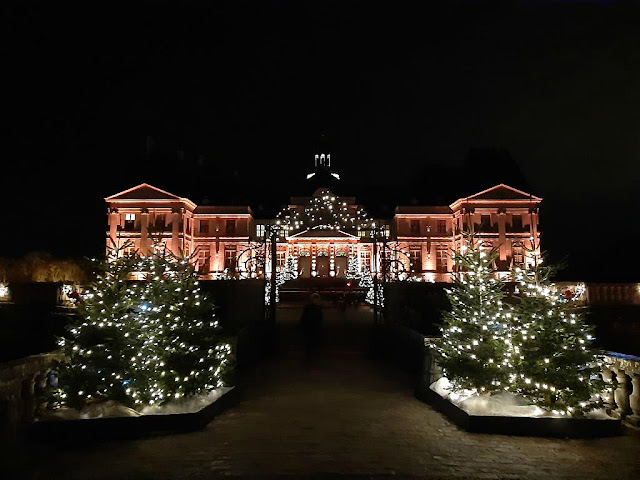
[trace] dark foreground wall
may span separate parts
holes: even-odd
[[[26,356],[50,351],[56,349],[56,337],[65,334],[65,327],[73,320],[75,309],[61,306],[59,300],[60,283],[42,283],[10,284],[11,294],[11,302],[0,303],[0,362],[8,361]],[[264,318],[264,290],[265,282],[260,280],[248,280],[244,281],[202,281],[201,285],[204,291],[212,297],[216,305],[216,316],[229,335],[238,337],[238,355],[248,353],[247,348],[253,348],[247,337],[255,335],[256,330],[262,328],[261,322]]]
[[[438,326],[441,322],[442,312],[450,309],[450,305],[444,290],[452,284],[444,283],[409,282],[392,282],[385,284],[385,310],[384,315],[386,324],[403,326],[428,336],[439,334]]]
[[[587,317],[590,323],[595,325],[596,346],[605,350],[617,352],[632,355],[640,355],[640,305],[597,305],[589,307]]]
[[[216,314],[225,330],[234,334],[247,327],[261,322],[264,317],[264,299],[265,281],[261,280],[202,280],[200,283],[203,291],[207,293],[213,300],[216,306]]]
[[[262,354],[261,346],[270,343],[262,341],[273,333],[269,325],[265,324],[265,280],[202,280],[201,284],[202,290],[210,296],[216,305],[216,314],[226,333],[237,337],[236,352],[236,359],[239,366],[247,366]]]

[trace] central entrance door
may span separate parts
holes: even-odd
[[[321,256],[317,257],[317,276],[320,277],[328,277],[329,275],[329,257],[327,256]]]

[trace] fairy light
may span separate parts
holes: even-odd
[[[59,339],[58,344],[68,352],[71,362],[60,367],[59,378],[60,388],[54,393],[60,405],[80,406],[89,400],[127,397],[132,405],[159,404],[169,399],[198,394],[223,385],[223,374],[228,367],[232,352],[229,344],[219,344],[213,349],[202,349],[201,342],[216,344],[220,327],[212,312],[211,305],[199,288],[193,265],[185,260],[157,255],[143,258],[130,255],[110,259],[102,265],[105,270],[82,298],[78,309],[81,320],[70,328],[71,339]],[[106,330],[94,345],[83,344],[84,333]],[[147,280],[130,284],[126,282],[133,273],[140,274]],[[169,359],[181,358],[180,367],[166,368]],[[122,358],[129,359],[123,366]]]

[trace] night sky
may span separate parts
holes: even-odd
[[[335,168],[344,176],[336,194],[356,195],[374,215],[389,216],[399,204],[445,204],[503,181],[543,198],[541,221],[543,247],[554,261],[565,259],[569,263],[561,278],[600,281],[640,281],[639,243],[640,127],[640,10],[630,2],[500,2],[499,8],[484,2],[445,2],[448,8],[417,10],[400,3],[290,2],[212,2],[207,6],[150,2],[134,10],[129,3],[103,2],[90,6],[23,3],[2,13],[3,136],[0,171],[4,201],[0,256],[17,256],[33,250],[46,250],[58,256],[89,256],[101,251],[106,228],[105,197],[145,181],[201,204],[250,204],[257,216],[273,215],[289,196],[312,193],[305,179],[320,143],[330,150]]]

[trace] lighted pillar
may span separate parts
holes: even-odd
[[[215,247],[213,243],[208,244],[209,253],[209,257],[208,262],[209,260],[208,269],[209,273],[213,273],[216,269],[215,260]]]
[[[537,248],[540,249],[540,246],[538,240],[537,223],[538,225],[538,214],[537,209],[532,210],[531,221],[531,228],[532,236]]]
[[[507,258],[506,230],[505,226],[506,214],[504,210],[500,210],[498,213],[498,222],[499,244],[499,257],[501,261],[505,261]]]
[[[431,248],[433,248],[433,242],[423,242],[421,246],[422,248],[421,256],[422,258],[422,263],[421,268],[422,272],[426,272],[428,270],[433,270],[432,266],[433,258],[431,254]]]
[[[179,254],[181,246],[180,245],[179,231],[180,221],[180,213],[175,211],[171,213],[172,240],[171,238],[171,250],[175,255]]]
[[[141,227],[140,250],[140,254],[144,255],[148,254],[149,246],[148,230],[149,216],[149,210],[145,209],[141,211]]]
[[[112,209],[109,213],[109,233],[110,239],[107,239],[107,246],[110,248],[118,247],[118,227],[120,223],[120,215],[116,209]]]

